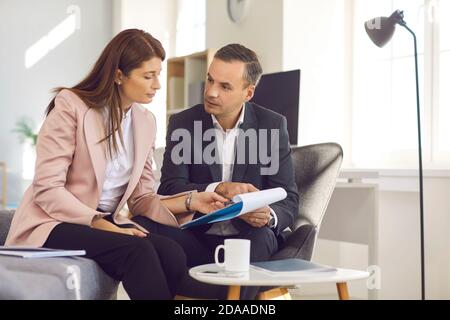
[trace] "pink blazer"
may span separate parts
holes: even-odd
[[[46,119],[39,133],[36,150],[37,158],[33,183],[26,191],[18,209],[15,213],[5,245],[15,245],[39,247],[43,245],[52,229],[61,222],[80,224],[90,226],[93,218],[104,213],[96,211],[102,191],[106,171],[105,143],[98,143],[104,136],[101,124],[103,120],[100,112],[87,106],[77,95],[68,90],[63,90],[56,96],[55,107]],[[133,104],[132,114],[135,156],[133,168],[128,186],[113,216],[116,223],[120,224],[133,223],[127,218],[118,214],[127,202],[130,212],[134,215],[142,215],[162,224],[178,227],[182,223],[190,221],[193,215],[188,213],[175,216],[160,201],[161,197],[154,192],[155,181],[152,171],[152,159],[156,129],[156,121],[152,113],[137,104]],[[144,229],[136,224],[138,228]]]

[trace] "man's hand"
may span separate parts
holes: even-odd
[[[227,182],[222,182],[216,187],[215,192],[222,196],[226,198],[231,199],[236,195],[246,193],[252,192],[259,191],[258,189],[251,184],[247,183]]]
[[[112,232],[120,233],[135,236],[141,237],[145,237],[148,235],[147,234],[135,228],[123,228],[119,227],[112,223],[102,218],[98,219],[94,219],[92,222],[91,227],[97,229]]]
[[[270,219],[270,209],[268,206],[261,208],[245,214],[238,216],[247,223],[256,228],[261,228],[267,225]]]

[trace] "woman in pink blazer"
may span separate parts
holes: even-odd
[[[167,299],[175,297],[177,284],[186,273],[186,258],[183,251],[175,241],[156,234],[149,234],[146,229],[119,213],[126,203],[132,215],[145,217],[159,223],[176,227],[180,224],[191,220],[195,211],[207,213],[221,207],[226,200],[215,193],[192,191],[163,198],[155,193],[152,166],[156,127],[155,116],[137,103],[150,103],[160,86],[159,77],[165,52],[160,42],[144,31],[131,29],[120,33],[107,45],[91,71],[84,80],[70,89],[56,88],[57,94],[48,106],[46,118],[38,136],[35,176],[32,184],[27,190],[14,216],[6,244],[65,249],[84,249],[87,257],[97,262],[103,270],[113,278],[123,282],[124,287],[131,299]]]

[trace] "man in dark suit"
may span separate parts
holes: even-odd
[[[216,53],[208,71],[204,94],[204,103],[174,115],[170,118],[166,139],[166,147],[161,174],[161,183],[157,193],[164,195],[169,195],[190,190],[205,191],[213,191],[229,199],[238,194],[278,187],[284,188],[287,193],[286,199],[243,215],[231,220],[182,230],[159,225],[149,228],[154,232],[166,235],[180,243],[184,249],[190,266],[213,262],[214,248],[228,238],[242,238],[251,240],[251,261],[266,261],[277,250],[282,237],[282,231],[291,225],[298,210],[298,192],[295,182],[286,118],[281,115],[250,102],[262,73],[262,69],[255,53],[249,49],[239,44],[231,44],[222,48]]]

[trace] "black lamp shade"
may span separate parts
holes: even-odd
[[[365,28],[368,35],[375,45],[381,48],[385,46],[391,39],[395,31],[395,26],[397,23],[403,25],[403,12],[398,10],[389,17],[378,17],[370,20],[365,23]]]

